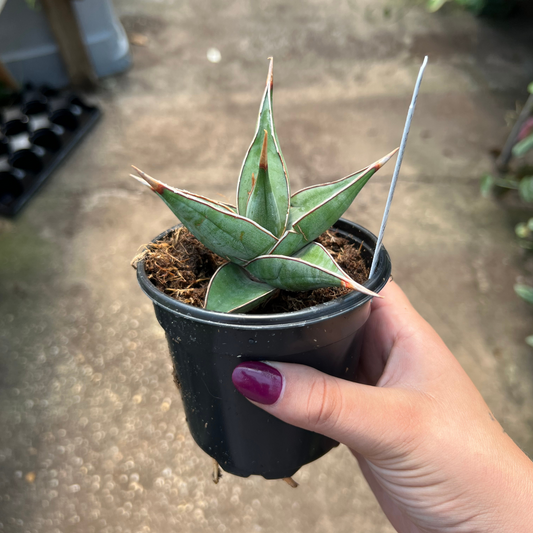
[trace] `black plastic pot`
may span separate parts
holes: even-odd
[[[142,289],[153,301],[157,318],[166,334],[180,389],[189,428],[197,444],[229,473],[245,477],[256,474],[272,480],[292,476],[301,466],[317,459],[338,444],[329,438],[287,424],[271,416],[246,400],[232,385],[231,374],[239,363],[249,360],[267,360],[305,364],[337,377],[353,379],[358,362],[357,337],[370,312],[370,297],[355,292],[332,301],[296,312],[265,315],[230,314],[207,311],[177,301],[159,291],[148,279],[141,261],[136,272]],[[363,252],[370,263],[376,239],[372,233],[357,224],[341,219],[334,226],[341,234],[363,244]],[[384,287],[392,272],[389,254],[382,248],[375,277],[366,286],[377,293]],[[166,231],[153,240],[158,240],[171,230]]]

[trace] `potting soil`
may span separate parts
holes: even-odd
[[[153,284],[164,293],[182,302],[199,308],[203,307],[209,281],[217,269],[227,261],[211,251],[200,242],[183,226],[168,233],[163,239],[147,245],[131,262],[135,269],[139,261],[144,261],[146,274]],[[351,292],[349,288],[329,287],[300,292],[277,291],[271,299],[263,305],[253,310],[248,314],[270,314],[296,311],[335,299]],[[368,278],[369,268],[361,254],[361,247],[333,230],[328,230],[315,240],[324,246],[343,270],[358,283],[363,284]]]

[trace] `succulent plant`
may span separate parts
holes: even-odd
[[[233,313],[245,313],[267,300],[276,290],[301,291],[323,287],[346,287],[373,296],[379,296],[353,280],[341,269],[323,246],[313,241],[336,222],[343,214],[372,175],[392,157],[396,150],[367,167],[337,181],[304,188],[291,196],[287,170],[274,125],[272,107],[273,63],[271,58],[266,86],[260,107],[258,122],[255,135],[244,159],[237,186],[237,203],[235,207],[183,190],[166,185],[133,166],[141,178],[133,175],[158,194],[190,232],[209,249],[228,261],[216,271],[209,284],[204,307],[213,311]]]

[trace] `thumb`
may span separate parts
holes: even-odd
[[[285,363],[267,363],[251,361],[237,365],[231,377],[237,390],[259,407],[289,424],[325,435],[344,444],[365,456],[374,456],[392,448],[408,430],[412,432],[419,424],[420,402],[415,396],[420,396],[414,391],[399,389],[374,387],[351,382],[330,376],[307,366]]]

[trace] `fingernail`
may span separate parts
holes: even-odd
[[[239,392],[249,399],[262,404],[271,405],[277,401],[282,391],[283,379],[281,373],[276,369],[271,366],[261,362],[251,361],[238,365],[233,372],[232,377],[233,383]]]

